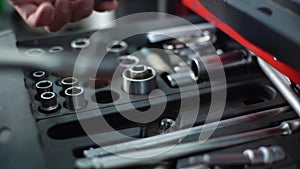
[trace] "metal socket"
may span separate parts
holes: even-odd
[[[145,66],[146,65],[135,65],[130,68],[125,69],[122,75],[123,79],[123,90],[128,93],[130,94],[137,95],[143,95],[148,94],[157,87],[156,74],[157,76],[156,72],[153,68]]]
[[[87,104],[85,99],[84,96],[84,89],[81,87],[77,86],[74,86],[67,88],[64,93],[66,99],[65,104],[66,108],[73,110],[76,110],[84,108],[86,105]]]
[[[47,77],[47,73],[44,71],[36,71],[32,73],[32,76],[36,83],[37,82],[43,80],[45,80]]]
[[[81,49],[86,47],[89,46],[90,42],[89,39],[85,38],[80,38],[73,40],[71,43],[71,47],[75,49]]]
[[[258,149],[252,150],[253,149],[248,149],[243,152],[244,156],[245,156],[248,158],[249,158],[251,164],[271,164],[274,162],[276,162],[284,159],[285,158],[285,154],[284,150],[280,147],[279,146],[265,147],[263,146]]]
[[[240,67],[247,65],[251,63],[251,58],[247,56],[246,52],[242,50],[236,50],[234,51],[228,52],[221,55],[213,55],[199,56],[194,58],[190,60],[190,68],[192,72],[191,76],[194,80],[205,79],[208,77],[208,72],[211,73],[215,72],[219,70],[223,69],[224,71],[235,70]]]
[[[106,48],[108,52],[115,53],[115,54],[122,55],[127,53],[128,45],[125,41],[120,41],[117,40],[113,41],[109,44],[108,44],[107,48]]]
[[[139,59],[138,57],[131,55],[126,55],[118,57],[118,59],[117,60],[120,66],[126,68],[132,67],[134,65],[138,64],[140,60]]]
[[[35,85],[37,93],[37,95],[36,95],[38,100],[41,100],[41,95],[45,92],[52,92],[53,90],[53,83],[51,81],[47,80],[44,80],[37,82]]]
[[[28,56],[40,56],[44,54],[45,52],[43,49],[39,48],[32,48],[27,50],[26,49],[25,54]]]
[[[48,113],[55,112],[59,107],[58,103],[57,102],[57,97],[55,93],[53,92],[45,92],[41,94],[41,104],[40,108],[43,112]]]
[[[67,88],[74,86],[77,86],[78,84],[78,79],[74,77],[65,77],[67,78],[63,78],[61,81],[61,84],[64,92]]]
[[[58,53],[64,51],[64,48],[61,46],[54,46],[49,49],[49,53]]]
[[[182,68],[174,73],[166,75],[166,79],[169,85],[174,88],[186,86],[195,83],[193,78],[189,75],[191,75],[191,70],[188,68],[182,67],[184,68]]]

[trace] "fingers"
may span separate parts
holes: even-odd
[[[38,0],[8,0],[9,3],[13,5],[17,5],[32,4],[36,4]]]
[[[54,15],[50,24],[45,27],[46,30],[50,32],[54,32],[59,30],[60,29],[65,25],[71,21],[71,16],[72,14],[71,9],[71,5],[69,0],[57,0],[54,5]]]
[[[37,27],[44,26],[50,24],[52,16],[54,12],[54,8],[53,7],[50,3],[46,2],[45,2],[38,6],[33,4],[30,4],[16,5],[16,9],[23,19],[27,24],[33,27]]]
[[[95,4],[94,9],[97,11],[102,12],[106,11],[110,11],[114,9],[118,6],[118,4],[116,0],[101,0],[99,3]]]
[[[80,20],[90,15],[93,10],[102,11],[107,11],[115,9],[118,5],[116,0],[102,0],[98,3],[94,5],[94,0],[8,0],[10,4],[12,4],[27,24],[33,27],[44,27],[47,31],[52,32],[58,31],[60,29],[65,25],[70,22],[75,22]]]
[[[71,2],[71,7],[72,15],[71,22],[75,22],[80,20],[88,16],[92,13],[94,5],[93,0],[75,0]]]

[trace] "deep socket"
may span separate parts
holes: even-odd
[[[44,80],[37,82],[35,85],[37,93],[36,98],[39,100],[41,100],[41,95],[45,92],[52,92],[53,90],[53,83],[51,81],[47,80]]]
[[[36,71],[32,73],[32,76],[36,83],[37,82],[42,80],[46,80],[47,76],[47,73],[44,71]]]
[[[74,77],[65,77],[67,78],[63,78],[61,81],[61,84],[64,92],[67,88],[74,86],[77,86],[78,84],[78,79]]]
[[[143,95],[148,94],[157,87],[156,74],[156,72],[153,68],[142,65],[136,65],[129,68],[125,69],[122,75],[123,77],[123,87],[124,91],[130,94],[137,95]]]
[[[193,78],[189,75],[191,75],[191,70],[187,67],[183,67],[174,73],[166,75],[166,79],[168,83],[171,87],[181,87],[193,84],[194,83],[195,83]]]
[[[81,87],[77,86],[74,86],[67,88],[64,93],[66,100],[65,99],[65,104],[66,108],[73,110],[76,110],[81,109],[86,106],[87,103],[84,97],[84,89]]]
[[[59,107],[58,103],[57,102],[57,98],[55,93],[53,92],[45,92],[41,94],[41,103],[40,110],[41,108],[42,112],[47,113],[52,113],[56,111]]]
[[[228,52],[221,55],[215,55],[199,56],[192,59],[191,59],[190,63],[190,67],[192,71],[191,75],[194,80],[205,79],[208,77],[208,72],[209,74],[223,69],[225,71],[236,70],[240,67],[245,66],[251,63],[251,57],[248,57],[246,51],[240,50],[236,50],[234,51]]]

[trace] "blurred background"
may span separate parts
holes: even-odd
[[[100,12],[95,12],[90,16],[76,23],[69,24],[60,31],[54,34],[60,34],[72,31],[93,30],[98,29],[117,18],[128,15],[141,12],[162,12],[184,17],[189,15],[192,12],[182,5],[180,0],[150,0],[152,1],[144,0],[118,0],[119,7],[115,10],[110,12],[98,13]],[[27,37],[46,34],[45,35],[49,34],[41,28],[32,28],[26,25],[22,19],[14,9],[10,6],[6,0],[0,0],[0,30],[8,29],[12,29],[18,37]]]

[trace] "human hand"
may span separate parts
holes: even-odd
[[[14,6],[14,7],[26,23],[32,27],[44,27],[47,31],[52,32],[57,31],[70,22],[75,22],[80,20],[90,15],[94,9],[95,10],[101,12],[112,10],[117,7],[117,0],[102,0],[94,4],[94,0],[8,0],[10,4]]]

